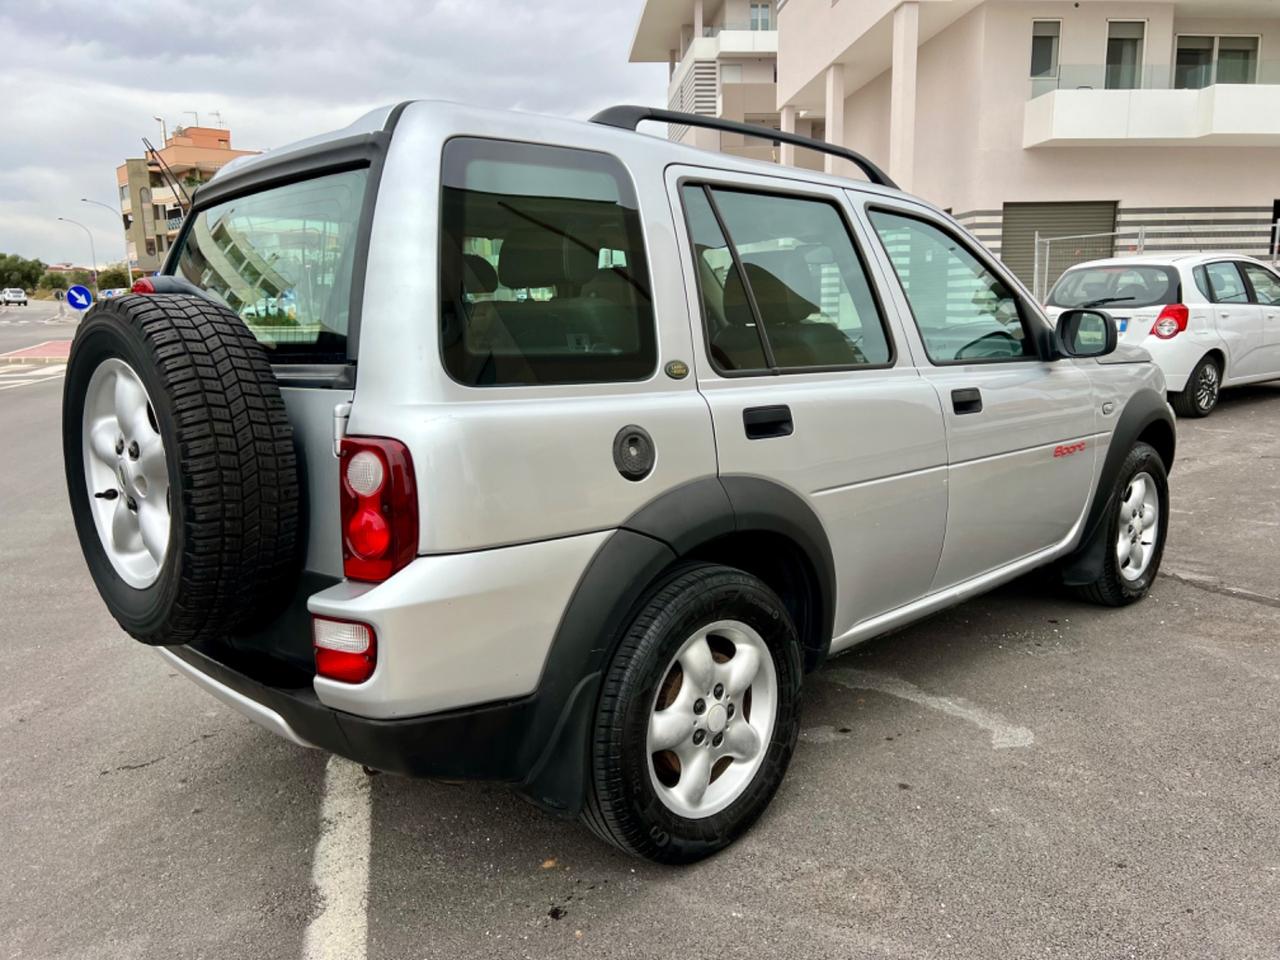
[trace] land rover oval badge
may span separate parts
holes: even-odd
[[[684,361],[678,360],[671,360],[665,366],[665,372],[670,377],[677,380],[685,378],[689,372],[689,367]]]

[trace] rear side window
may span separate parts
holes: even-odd
[[[952,235],[923,219],[876,209],[869,213],[901,284],[930,360],[937,364],[1028,359],[1038,356],[1034,343],[1026,333],[1018,299],[1010,287]]]
[[[710,357],[718,371],[733,373],[771,369],[792,370],[883,365],[892,362],[892,350],[864,268],[837,207],[822,200],[690,185],[683,187],[683,198],[694,252]]]
[[[175,273],[214,294],[238,314],[276,362],[345,362],[353,270],[368,171],[359,169],[292,183],[211,206],[195,214],[183,238]]]
[[[1212,301],[1216,303],[1247,303],[1249,298],[1246,286],[1236,263],[1223,261],[1205,265],[1205,270],[1209,283]]]
[[[458,137],[446,143],[443,158],[440,325],[442,357],[449,375],[466,386],[492,386],[635,381],[650,376],[657,364],[655,321],[636,197],[627,174],[617,159],[603,154],[573,149]]]
[[[1056,283],[1047,300],[1050,305],[1065,308],[1115,305],[1122,308],[1136,308],[1179,303],[1181,299],[1179,276],[1173,267],[1146,265],[1118,265],[1111,266],[1083,267],[1067,271]]]

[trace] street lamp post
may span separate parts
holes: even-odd
[[[93,243],[92,232],[83,224],[70,218],[58,217],[57,220],[73,224],[84,230],[89,240],[91,255],[91,267],[93,291],[96,298],[98,291],[97,280],[98,276],[96,254]]]
[[[128,235],[126,230],[125,237],[125,256],[124,260],[128,277],[129,285],[132,288],[133,280],[133,273],[130,258],[128,252]],[[102,207],[114,215],[123,217],[109,205],[105,203],[85,198],[81,198],[81,202]]]

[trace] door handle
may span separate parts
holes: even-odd
[[[954,389],[951,394],[954,412],[958,415],[980,413],[983,407],[981,394],[979,388]]]
[[[744,430],[748,439],[763,439],[789,436],[795,431],[790,408],[784,404],[743,409]]]

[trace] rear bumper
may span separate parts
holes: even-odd
[[[413,776],[473,779],[513,783],[523,782],[529,771],[528,757],[538,755],[537,745],[527,743],[537,696],[417,717],[390,720],[372,719],[346,713],[323,705],[311,688],[292,689],[270,686],[192,648],[183,646],[157,648],[162,656],[187,677],[243,715],[300,746],[321,748],[376,769]]]

